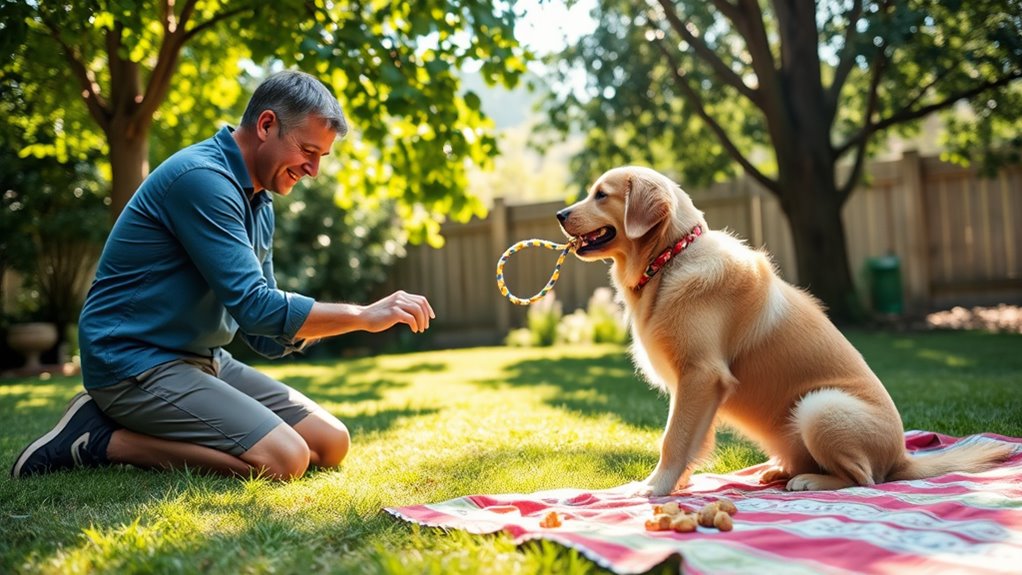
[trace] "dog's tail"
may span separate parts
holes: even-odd
[[[953,472],[980,472],[994,467],[999,463],[1009,458],[1014,453],[1014,447],[1008,444],[992,442],[982,442],[948,449],[937,453],[914,455],[906,455],[902,463],[889,475],[888,480],[911,480],[931,477]]]

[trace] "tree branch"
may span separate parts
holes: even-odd
[[[720,80],[736,89],[743,95],[758,106],[760,105],[760,96],[755,90],[747,86],[737,73],[721,60],[717,54],[699,37],[692,33],[678,15],[670,0],[657,0],[660,5],[671,28],[683,38],[688,44],[692,46],[697,56],[711,67]]]
[[[157,61],[150,76],[139,110],[141,117],[151,117],[166,98],[181,49],[194,36],[216,24],[252,8],[251,4],[219,13],[208,20],[189,29],[188,28],[198,0],[187,0],[173,29],[165,25],[163,41],[160,46]]]
[[[198,0],[187,0],[185,4],[182,8],[179,16],[177,29],[181,31],[185,29],[193,14]]]
[[[888,61],[885,52],[886,45],[881,45],[875,55],[872,67],[872,74],[866,108],[864,116],[866,125],[871,124],[874,113],[875,115],[878,99],[879,85]],[[869,139],[867,136],[857,145],[856,154],[852,169],[846,181],[838,190],[839,200],[842,204],[852,192],[861,172],[865,159]]]
[[[247,11],[254,9],[254,5],[249,5],[221,12],[204,22],[195,26],[186,33],[184,37],[183,43],[187,42],[196,35],[220,22]]]
[[[733,21],[745,40],[752,59],[752,65],[763,90],[772,90],[776,83],[776,76],[777,70],[764,23],[762,11],[757,0],[740,0],[745,10],[731,10],[732,6],[724,0],[715,0],[714,4]],[[729,12],[733,12],[734,16],[730,16]]]
[[[688,85],[679,63],[661,39],[655,42],[669,63],[673,71],[672,78],[675,84],[695,109],[700,118],[704,121],[735,161],[739,163],[747,173],[775,194],[779,194],[779,184],[762,173],[742,154],[720,125],[707,112],[703,101],[697,92]]]
[[[855,63],[855,53],[853,47],[854,39],[857,34],[856,27],[862,13],[863,6],[861,0],[854,0],[852,8],[848,12],[848,21],[844,36],[844,45],[842,49],[838,65],[835,72],[835,76],[828,91],[828,103],[834,112],[832,116],[836,115],[837,103],[844,85]]]
[[[904,106],[904,109],[909,109],[916,105],[926,94],[926,93],[940,81],[952,72],[955,68],[948,68],[935,75],[933,79],[920,89],[916,95]]]
[[[986,91],[1000,87],[1022,78],[1022,70],[1017,70],[1010,74],[993,81],[980,84],[970,89],[953,94],[943,99],[914,110],[905,107],[888,117],[874,124],[868,123],[836,150],[838,155],[844,154],[852,147],[867,139],[873,133],[883,130],[892,126],[921,118],[933,112],[950,106],[959,100],[972,98]]]
[[[717,9],[728,18],[735,22],[742,17],[738,7],[732,4],[727,0],[712,0],[712,2]]]
[[[82,88],[85,102],[90,114],[105,133],[109,131],[111,114],[107,102],[99,92],[97,83],[90,76],[90,72],[67,43],[63,41],[57,28],[39,11],[39,16],[50,35],[61,47],[72,71]]]

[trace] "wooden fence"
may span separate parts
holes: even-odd
[[[861,293],[868,295],[864,271],[867,258],[892,254],[900,258],[905,313],[916,314],[947,305],[1022,301],[1022,234],[1015,225],[1022,220],[1022,166],[1007,167],[993,178],[985,178],[968,169],[909,152],[897,161],[871,163],[864,171],[863,183],[847,201],[843,214],[852,271]],[[498,343],[510,328],[523,325],[527,308],[512,305],[499,295],[495,283],[495,264],[502,251],[519,239],[540,238],[563,241],[554,213],[566,205],[561,201],[518,205],[498,199],[486,219],[442,226],[446,242],[442,249],[414,245],[395,269],[384,290],[402,289],[427,295],[438,316],[430,328],[437,346]],[[769,249],[784,279],[797,283],[794,249],[788,223],[776,200],[750,178],[742,178],[689,192],[713,229],[729,229],[755,246]],[[554,291],[566,313],[584,306],[596,288],[609,285],[608,264],[580,262],[569,255]],[[519,252],[505,267],[506,279],[514,294],[530,296],[546,283],[557,256],[553,251],[532,249]]]

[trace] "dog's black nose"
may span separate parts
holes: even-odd
[[[557,212],[556,216],[560,223],[564,223],[568,218],[571,210],[567,208]]]

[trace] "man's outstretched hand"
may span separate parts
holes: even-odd
[[[406,324],[414,333],[421,333],[429,327],[430,320],[435,318],[435,314],[426,298],[422,295],[412,294],[399,290],[373,303],[366,305],[315,302],[309,315],[295,337],[297,339],[315,339],[338,335],[355,331],[381,332],[399,324]]]
[[[421,333],[428,329],[430,320],[435,318],[435,314],[425,296],[409,293],[399,290],[371,304],[364,306],[360,316],[365,325],[364,330],[371,332],[380,332],[400,323],[407,324],[414,333]]]

